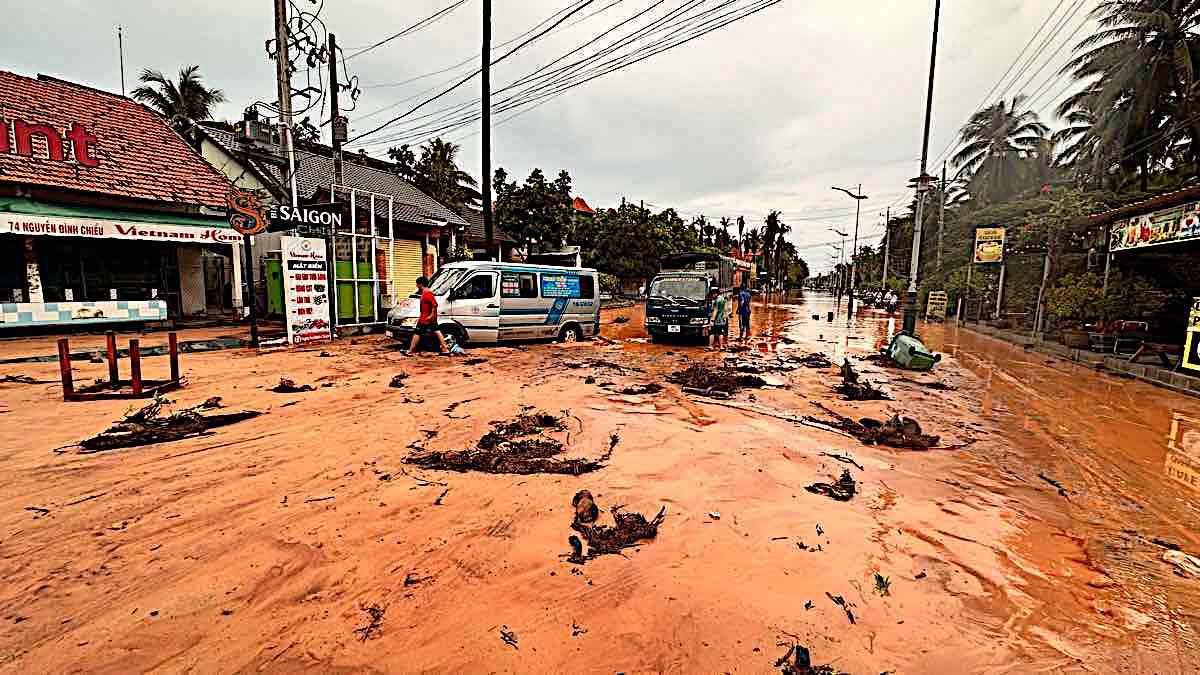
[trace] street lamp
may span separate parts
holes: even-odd
[[[851,261],[848,300],[847,326],[849,324],[854,313],[854,294],[856,282],[856,264],[855,257],[857,254],[857,240],[859,225],[861,206],[861,202],[869,197],[861,193],[863,192],[861,182],[858,187],[858,192],[854,193],[847,189],[834,186],[832,190],[843,192],[855,200],[856,204],[856,214],[853,245],[851,252]]]
[[[931,53],[928,78],[926,107],[924,125],[922,151],[919,175],[914,181],[917,192],[917,207],[914,224],[913,246],[910,264],[909,282],[903,316],[903,325],[902,332],[915,338],[917,310],[917,278],[920,250],[922,223],[926,193],[934,179],[927,172],[928,152],[938,38],[941,0],[935,0]]]

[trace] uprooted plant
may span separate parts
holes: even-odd
[[[221,414],[202,414],[203,411],[221,407],[219,397],[213,397],[196,406],[178,411],[166,416],[161,415],[162,408],[171,402],[161,396],[156,396],[151,402],[139,409],[127,411],[124,417],[104,431],[77,444],[81,449],[81,455],[121,448],[134,447],[178,440],[207,433],[211,429],[232,424],[259,416],[262,412],[250,410]]]
[[[666,506],[662,507],[656,516],[649,521],[642,513],[621,511],[625,507],[618,505],[610,509],[613,525],[598,523],[599,511],[589,491],[583,489],[573,497],[574,518],[570,528],[582,535],[587,544],[587,553],[583,551],[583,544],[578,537],[572,536],[568,539],[573,551],[567,559],[572,563],[581,564],[594,557],[607,554],[619,554],[622,550],[656,538],[659,526],[665,520]]]
[[[766,381],[762,378],[752,374],[742,374],[730,372],[700,364],[693,364],[687,368],[671,374],[667,377],[668,381],[692,389],[713,391],[731,395],[742,388],[760,388],[766,385]]]
[[[806,491],[816,494],[822,494],[838,501],[848,501],[853,498],[856,492],[856,484],[848,470],[843,470],[839,479],[833,483],[814,483],[805,487]]]
[[[841,367],[842,383],[835,388],[846,400],[856,401],[891,400],[891,396],[874,386],[866,380],[861,378],[853,368],[847,358]]]
[[[525,409],[512,419],[492,422],[492,430],[482,436],[473,448],[457,450],[422,450],[408,457],[403,461],[428,469],[439,469],[464,472],[473,471],[492,473],[525,474],[545,473],[578,475],[602,468],[610,456],[615,443],[611,443],[609,449],[596,460],[582,458],[560,459],[556,457],[566,450],[564,443],[545,434],[549,432],[561,432],[567,430],[563,418],[543,411]]]
[[[895,448],[925,450],[938,445],[940,439],[938,436],[925,434],[916,420],[898,414],[883,422],[870,418],[863,418],[858,421],[837,413],[819,404],[815,404],[833,417],[835,427],[857,438],[866,445],[883,445]],[[814,422],[828,423],[824,421],[810,416],[804,419]]]

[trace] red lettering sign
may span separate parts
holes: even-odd
[[[89,133],[79,122],[72,122],[65,134],[48,124],[34,123],[15,117],[11,121],[13,144],[10,149],[9,134],[10,121],[0,120],[0,154],[7,154],[14,151],[19,156],[34,157],[33,139],[38,136],[46,148],[46,159],[54,161],[69,161],[64,151],[64,138],[70,142],[73,160],[84,166],[93,167],[99,165],[99,160],[92,156],[92,145],[98,140],[96,135]]]

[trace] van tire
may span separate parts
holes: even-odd
[[[559,332],[558,338],[559,342],[567,343],[568,342],[578,342],[583,340],[583,333],[578,325],[571,324],[563,327]]]

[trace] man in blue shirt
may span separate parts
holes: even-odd
[[[739,340],[746,340],[750,335],[751,296],[746,286],[742,286],[737,295],[738,311],[740,331]]]

